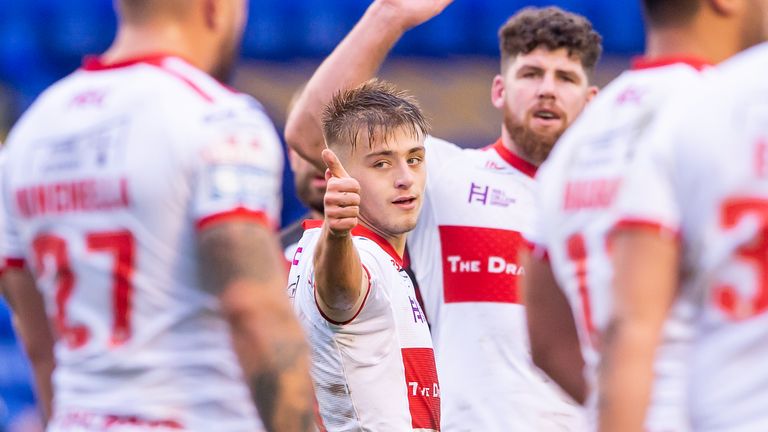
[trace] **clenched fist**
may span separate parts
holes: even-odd
[[[346,236],[358,223],[360,199],[360,186],[357,180],[349,176],[338,158],[332,150],[326,148],[322,153],[322,158],[327,167],[325,174],[327,184],[324,199],[325,222],[333,236]]]

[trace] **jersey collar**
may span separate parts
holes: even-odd
[[[650,58],[641,56],[632,59],[632,70],[638,70],[656,68],[668,66],[676,64],[685,64],[694,68],[695,69],[700,71],[712,66],[712,63],[702,58],[683,56],[673,56]]]
[[[502,138],[499,138],[496,142],[488,147],[486,148],[496,151],[503,160],[513,167],[530,177],[535,177],[538,167],[525,160],[508,149],[503,145]]]
[[[88,56],[83,59],[82,69],[89,71],[96,71],[122,68],[132,66],[141,63],[145,63],[155,65],[161,65],[165,59],[176,56],[165,53],[155,53],[126,59],[111,63],[106,63],[102,56]]]
[[[399,267],[403,267],[403,258],[398,254],[390,243],[380,235],[365,227],[359,224],[351,231],[352,235],[366,238],[374,242],[386,252],[395,262]],[[304,221],[302,225],[305,230],[316,228],[321,228],[323,224],[323,220],[311,220],[309,219]]]

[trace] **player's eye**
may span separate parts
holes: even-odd
[[[421,157],[412,157],[408,159],[407,162],[410,165],[417,165],[424,161],[423,160]]]
[[[373,166],[375,168],[384,168],[388,166],[389,166],[389,162],[384,160],[382,160],[374,163]]]

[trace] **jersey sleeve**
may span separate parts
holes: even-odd
[[[235,110],[210,114],[202,134],[203,140],[195,155],[192,203],[192,212],[199,230],[212,222],[233,218],[252,220],[273,228],[277,227],[281,206],[281,182],[283,165],[282,146],[273,125],[264,112],[257,106],[252,106],[247,109]]]
[[[541,179],[537,177],[534,187],[534,204],[531,208],[532,218],[532,222],[526,231],[522,233],[527,247],[533,256],[539,259],[548,259],[548,252],[545,235],[546,231],[545,221],[544,200],[545,196],[542,192],[543,186],[541,183]]]
[[[24,249],[20,239],[19,233],[16,227],[16,219],[10,210],[12,208],[10,201],[10,195],[6,190],[4,177],[7,173],[6,168],[5,155],[0,155],[0,256],[2,256],[2,260],[0,260],[0,269],[3,270],[8,267],[15,267],[19,268],[24,266]]]
[[[433,219],[434,205],[432,198],[434,188],[439,187],[440,181],[440,171],[447,161],[461,154],[462,149],[454,144],[432,136],[427,136],[425,142],[426,156],[427,178],[424,196],[424,200],[420,216],[420,221]],[[411,233],[411,237],[417,237],[422,234],[418,231],[426,228],[427,223],[421,223],[415,228],[416,233]]]
[[[427,180],[422,207],[416,227],[408,234],[407,241],[408,254],[410,259],[408,264],[415,274],[418,280],[419,290],[430,290],[433,285],[426,283],[427,275],[439,271],[440,261],[435,259],[440,253],[440,242],[436,214],[437,210],[433,191],[440,186],[441,168],[444,169],[446,163],[452,159],[461,155],[462,149],[456,145],[432,136],[428,136],[425,141],[427,172]]]
[[[676,148],[679,141],[687,139],[679,126],[683,120],[676,105],[674,104],[661,115],[660,119],[638,143],[628,169],[616,201],[614,231],[631,228],[648,228],[663,234],[676,236],[679,232],[682,215],[676,190],[676,183],[679,172]]]

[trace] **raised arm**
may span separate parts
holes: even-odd
[[[13,311],[13,324],[22,345],[31,364],[38,404],[42,412],[43,420],[47,422],[52,412],[53,389],[51,377],[55,366],[55,362],[53,350],[54,338],[45,310],[43,297],[37,288],[33,277],[27,269],[17,268],[8,268],[2,275],[0,290]]]
[[[657,232],[640,227],[619,232],[613,237],[614,279],[614,303],[610,321],[604,336],[603,355],[599,379],[600,397],[600,432],[616,431],[639,432],[644,430],[644,421],[653,382],[653,363],[661,331],[677,287],[679,244],[673,236],[659,236]]]
[[[546,260],[533,256],[529,251],[522,251],[521,259],[527,275],[522,279],[523,293],[533,360],[535,364],[549,376],[576,401],[583,404],[586,400],[587,386],[583,373],[584,361],[581,352],[573,314],[569,304],[563,292],[558,286],[550,265]]]
[[[363,270],[361,261],[352,240],[351,231],[358,223],[360,198],[360,184],[349,176],[335,154],[331,150],[327,149],[322,151],[322,158],[328,168],[326,172],[327,186],[324,201],[325,218],[321,235],[316,248],[314,257],[315,283],[318,304],[321,310],[327,317],[336,322],[344,323],[352,320],[364,301],[368,283],[368,276]]]
[[[375,0],[352,30],[317,70],[309,81],[289,114],[285,129],[285,138],[288,144],[303,157],[321,169],[325,168],[320,157],[322,150],[325,146],[321,127],[321,115],[323,107],[330,101],[334,93],[341,89],[354,87],[366,81],[374,76],[394,45],[407,30],[426,21],[440,13],[453,0]]]
[[[199,257],[204,289],[219,296],[223,313],[230,325],[234,347],[261,418],[268,431],[311,431],[313,426],[313,389],[309,374],[309,350],[301,328],[290,306],[284,291],[285,283],[284,264],[275,235],[262,225],[243,221],[213,223],[199,232]]]

